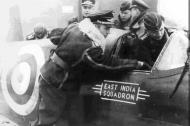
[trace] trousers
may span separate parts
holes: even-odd
[[[36,121],[32,126],[59,126],[55,124],[58,122],[57,121],[62,117],[62,114],[64,114],[64,110],[66,102],[66,94],[64,92],[52,85],[47,83],[46,80],[43,79],[41,75],[39,78],[39,85],[40,83],[39,92],[40,96],[39,100],[38,113],[38,117]],[[61,123],[60,126],[62,125]]]

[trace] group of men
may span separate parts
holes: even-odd
[[[81,85],[81,79],[89,72],[87,68],[103,71],[115,71],[124,69],[126,70],[137,69],[150,66],[145,63],[147,62],[152,66],[161,50],[171,34],[165,27],[163,18],[158,14],[154,12],[147,12],[148,8],[149,8],[147,4],[141,0],[128,0],[121,4],[120,11],[118,19],[113,22],[113,14],[111,10],[103,11],[92,13],[88,10],[94,7],[95,2],[91,0],[84,0],[82,5],[84,10],[83,21],[72,20],[66,28],[58,28],[51,31],[49,37],[52,42],[57,45],[57,47],[51,57],[45,62],[40,71],[41,73],[39,78],[40,88],[40,100],[38,112],[38,120],[33,124],[36,126],[56,126],[63,125],[61,121],[62,114],[64,113],[65,106],[67,99],[67,91],[73,89],[67,89],[67,86],[76,88]],[[106,38],[108,35],[111,27],[114,27],[128,31],[126,34],[121,37],[121,41],[117,41],[113,44],[113,48],[121,44],[121,49],[124,52],[122,56],[106,55]],[[138,56],[143,53],[146,55],[147,59],[140,59],[144,56]],[[127,50],[133,50],[132,53]]]
[[[117,28],[125,30],[129,33],[126,34],[128,35],[122,36],[122,42],[118,42],[120,46],[120,53],[119,55],[123,58],[127,58],[140,60],[145,62],[152,66],[156,60],[166,42],[171,34],[164,24],[164,19],[162,16],[155,12],[150,12],[149,10],[149,6],[142,0],[127,0],[121,4],[120,11],[118,18],[115,22]]]

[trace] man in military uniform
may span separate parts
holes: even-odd
[[[39,111],[38,109],[39,115],[38,120],[36,126],[58,126],[59,120],[64,112],[64,108],[66,103],[66,91],[70,91],[75,89],[83,83],[81,82],[83,78],[85,78],[83,74],[89,72],[84,72],[88,64],[93,70],[93,68],[103,70],[115,70],[123,68],[126,69],[138,68],[143,66],[143,63],[135,60],[124,59],[126,60],[116,59],[112,58],[112,64],[109,66],[104,65],[104,54],[103,56],[104,48],[105,38],[108,34],[112,23],[111,23],[109,19],[113,18],[112,11],[103,11],[98,13],[97,13],[90,16],[79,23],[74,23],[68,26],[64,31],[60,42],[55,50],[55,53],[51,56],[49,60],[45,62],[45,63],[40,70],[41,74],[39,78],[40,88],[40,96]]]
[[[27,35],[26,40],[36,40],[46,38],[48,36],[48,32],[44,25],[42,24],[37,24],[34,28],[34,32],[29,35]]]
[[[146,32],[147,37],[142,41],[143,45],[148,48],[149,51],[151,56],[151,60],[154,62],[155,62],[163,47],[169,38],[172,33],[170,30],[166,28],[164,24],[163,17],[160,15],[154,12],[150,12],[146,14],[144,18],[144,24]]]
[[[82,14],[82,18],[84,18],[88,16],[90,14],[94,12],[95,0],[82,0],[81,6],[83,7],[81,8]],[[68,21],[68,25],[69,24],[76,22],[79,22],[79,17],[75,17],[71,19]]]
[[[134,59],[143,61],[149,64],[151,64],[148,54],[145,48],[136,40],[141,39],[142,39],[146,36],[143,22],[143,18],[147,11],[149,7],[148,6],[143,0],[127,0],[121,4],[120,11],[120,13],[117,20],[115,20],[115,24],[116,28],[123,29],[121,30],[126,30],[126,34],[123,35],[118,38],[118,39],[108,46],[105,46],[108,48],[105,50],[111,50],[111,53],[113,50],[117,50],[117,54],[114,54],[121,58],[123,58]],[[139,51],[144,50],[143,53]],[[109,53],[109,51],[106,52]]]
[[[134,59],[142,61],[146,63],[147,64],[146,67],[140,68],[143,69],[150,70],[152,65],[153,65],[149,51],[140,41],[139,43],[139,39],[132,34],[128,33],[129,34],[124,35],[118,39],[117,46],[114,48],[118,48],[118,51],[119,49],[117,56],[118,54],[118,57],[126,59]]]
[[[116,28],[117,28],[129,31],[130,32],[132,32],[138,36],[138,38],[142,38],[144,35],[144,29],[142,20],[145,14],[149,8],[149,6],[142,0],[128,0],[124,2],[123,2],[120,7],[120,12],[117,19],[115,21]]]

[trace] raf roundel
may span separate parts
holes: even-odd
[[[22,47],[18,50],[16,59],[14,63],[11,63],[3,68],[2,78],[1,79],[2,87],[2,91],[5,98],[5,100],[11,109],[18,114],[24,116],[28,115],[33,112],[38,102],[39,94],[39,86],[38,82],[39,70],[45,61],[45,57],[43,51],[40,46],[39,46],[35,44],[29,44],[31,45],[24,46]]]

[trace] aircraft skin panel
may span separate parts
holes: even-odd
[[[134,116],[135,119],[137,115],[141,115],[142,117],[163,122],[170,122],[173,126],[175,122],[176,125],[187,125],[188,123],[188,87],[188,73],[186,73],[183,79],[179,88],[175,94],[172,98],[169,98],[169,97],[174,89],[179,78],[181,73],[181,69],[183,69],[184,68],[179,68],[177,69],[173,69],[177,72],[175,74],[170,71],[167,73],[171,73],[169,77],[168,74],[164,74],[167,76],[161,78],[157,77],[151,78],[154,76],[150,75],[154,73],[149,73],[149,74],[141,72],[127,72],[121,76],[116,79],[121,80],[119,81],[134,83],[139,83],[143,90],[146,90],[150,96],[151,97],[144,101],[139,101],[137,105],[136,106],[123,104],[121,103],[116,102],[112,102],[106,103],[105,107],[102,107],[105,105],[101,105],[102,110],[107,110],[106,106],[110,106],[108,111],[111,113],[118,112],[117,114],[124,112],[126,117],[127,115]],[[165,125],[170,125],[166,123]]]
[[[67,110],[70,114],[75,111],[77,114],[72,118],[80,118],[81,120],[86,119],[85,112],[87,111],[91,113],[95,120],[97,116],[101,118],[102,124],[121,124],[121,126],[125,124],[151,126],[170,126],[187,125],[188,115],[187,117],[188,107],[188,73],[186,73],[177,91],[172,98],[168,98],[174,89],[182,71],[184,67],[166,71],[157,71],[159,72],[151,71],[136,70],[132,71],[124,71],[120,73],[107,74],[103,80],[120,81],[120,82],[133,83],[139,84],[141,89],[147,91],[147,94],[151,96],[146,98],[146,100],[138,101],[135,105],[117,102],[115,101],[105,101],[101,99],[99,95],[95,94],[91,89],[94,84],[101,83],[94,80],[94,82],[91,80],[92,83],[87,82],[87,90],[82,88],[86,88],[85,86],[82,86],[80,90],[80,95],[73,98],[72,97],[70,102],[72,103],[71,108]],[[1,63],[1,71],[0,102],[0,108],[4,108],[0,110],[0,114],[8,118],[21,126],[26,126],[30,123],[36,119],[37,115],[36,107],[38,104],[38,98],[34,108],[29,112],[30,108],[25,108],[26,110],[16,111],[6,98],[3,90],[6,89],[11,97],[16,103],[21,105],[25,103],[30,97],[31,93],[24,94],[25,90],[27,93],[26,87],[19,88],[15,87],[15,83],[19,84],[23,81],[16,80],[17,74],[17,69],[19,63],[24,66],[28,66],[22,62],[27,62],[31,68],[35,67],[39,70],[38,56],[37,57],[34,53],[33,56],[23,55],[29,53],[27,49],[31,46],[37,48],[38,51],[41,50],[38,55],[42,53],[43,55],[42,62],[45,62],[49,56],[51,48],[56,48],[47,40],[42,41],[34,41],[20,42],[8,44],[1,49],[5,52],[1,54],[0,60],[3,61],[10,61],[11,65],[7,62],[4,64],[13,66],[7,70],[8,71],[13,67],[11,76],[8,72],[4,71],[5,67],[2,67],[2,62]],[[20,57],[23,61],[15,62],[18,64],[14,67],[15,63],[14,58],[10,57]],[[5,54],[6,50],[11,50],[16,53],[7,53],[6,56],[10,58],[5,58]],[[33,88],[34,82],[27,87],[32,86],[33,91],[38,89],[34,86]],[[30,77],[31,78],[39,75],[29,73]],[[27,76],[23,75],[23,76],[28,83]],[[6,79],[9,76],[9,84]],[[19,95],[22,95],[22,98],[18,98]],[[73,108],[77,108],[78,109],[73,111]],[[87,105],[84,104],[88,101]],[[21,51],[23,53],[17,53]],[[35,59],[31,58],[35,56]],[[23,71],[27,73],[27,70]],[[36,73],[33,70],[32,73]],[[36,62],[37,66],[34,65]],[[28,68],[29,72],[31,70]],[[114,122],[109,122],[111,120]],[[40,63],[41,65],[44,63]]]
[[[98,112],[98,115],[103,116],[108,116],[113,119],[122,121],[116,123],[122,126],[121,122],[124,124],[138,125],[161,126],[178,126],[182,125],[187,126],[188,124],[188,75],[187,72],[180,86],[175,95],[171,98],[168,98],[174,89],[177,82],[179,78],[180,74],[174,74],[160,78],[150,78],[152,73],[146,74],[148,73],[142,71],[140,72],[133,71],[131,72],[124,72],[123,76],[118,74],[118,78],[111,79],[107,78],[105,79],[112,80],[116,80],[124,82],[137,83],[141,85],[139,86],[151,96],[144,101],[138,101],[136,105],[126,104],[121,103],[117,102],[107,101],[102,101],[97,98],[100,96],[91,96],[91,101],[93,98],[93,104],[97,105],[89,109],[95,110],[100,109]]]
[[[139,104],[141,109],[140,109],[145,117],[153,118],[154,119],[166,121],[175,123],[180,124],[187,125],[188,123],[188,110],[189,112],[188,103],[188,88],[189,90],[188,81],[188,73],[186,73],[178,89],[172,98],[170,98],[170,96],[175,88],[176,85],[178,80],[179,80],[180,74],[171,76],[169,77],[162,78],[150,79],[150,78],[146,80],[142,83],[142,87],[149,92],[149,93],[151,97],[144,103],[146,104]]]
[[[25,41],[12,43],[8,43],[4,44],[1,48],[0,65],[1,72],[0,81],[0,114],[8,118],[19,125],[20,126],[28,126],[30,122],[34,121],[37,117],[36,105],[37,106],[38,105],[39,91],[38,79],[40,67],[44,64],[45,60],[47,60],[49,56],[51,48],[52,49],[56,47],[47,39],[43,39],[45,40],[36,41],[38,40],[30,41]],[[11,49],[11,53],[7,52]]]
[[[106,122],[105,120],[105,122],[100,120],[100,122],[103,124],[99,126],[104,126],[108,124],[110,125],[108,126],[118,126],[116,125],[122,126],[126,126],[127,123],[127,126],[181,126],[183,125],[167,122],[158,120],[150,118],[143,117],[140,112],[137,116],[127,115],[127,113],[126,115],[127,111],[122,112],[120,111],[114,111],[108,110],[107,113],[112,113],[108,117],[112,119]],[[116,105],[115,107],[117,107]],[[116,115],[118,116],[115,116]]]

